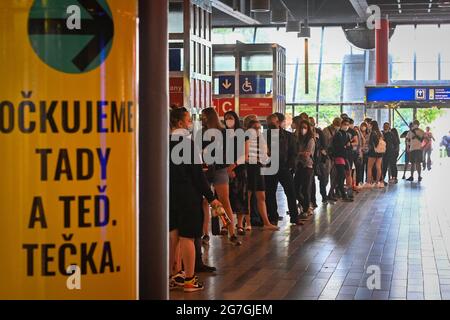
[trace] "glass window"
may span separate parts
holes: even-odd
[[[273,71],[273,55],[270,53],[250,53],[241,57],[241,71]]]
[[[184,23],[183,10],[183,4],[181,3],[170,3],[169,6],[169,12],[168,21],[169,33],[183,33],[184,28],[183,21]]]
[[[295,113],[294,116],[299,116],[300,114],[305,112],[306,113],[311,117],[316,117],[316,105],[302,105],[300,106],[295,106],[295,110],[294,108]]]
[[[392,61],[392,80],[414,80],[414,73],[413,75],[414,68],[414,64],[413,66],[415,45],[414,26],[410,25],[398,25],[395,30],[395,31],[390,40],[389,48],[390,54]]]
[[[306,92],[305,83],[306,85],[305,70],[305,65],[300,63],[298,70],[297,85],[297,89],[295,93],[295,102],[307,102],[316,103],[317,87],[318,64],[310,64],[309,67],[309,73],[308,71],[309,79],[308,92]],[[288,99],[290,99],[291,95],[288,95]]]
[[[234,44],[238,41],[246,43],[253,43],[254,32],[254,28],[214,28],[212,31],[212,44]]]
[[[341,27],[328,27],[324,29],[324,35],[323,46],[324,44],[323,53],[323,63],[342,63],[343,58],[346,54],[350,54],[353,49],[353,54],[357,54],[356,48],[351,49],[351,46],[347,40],[345,36],[344,32]]]
[[[450,80],[450,41],[446,40],[450,38],[450,25],[448,24],[444,24],[446,25],[441,25],[440,30],[440,38],[436,40],[438,40],[440,46],[441,60],[441,79],[444,80]]]
[[[322,67],[321,77],[320,98],[320,103],[329,102],[339,102],[341,94],[342,63],[336,63],[332,64],[323,64]],[[364,83],[360,84],[364,86]]]
[[[318,126],[323,129],[331,124],[334,118],[339,117],[340,117],[341,111],[340,106],[336,105],[328,106],[324,105],[320,105],[322,106],[319,106],[319,119]]]
[[[416,35],[415,39],[417,63],[417,80],[438,80],[438,62],[439,46],[439,42],[444,40],[442,39],[438,39],[439,30],[437,25],[418,25],[416,29]]]
[[[235,71],[235,59],[234,55],[230,54],[225,54],[215,53],[213,59],[213,71]]]

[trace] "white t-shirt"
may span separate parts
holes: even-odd
[[[407,138],[409,142],[410,150],[411,151],[422,150],[422,143],[425,132],[422,129],[418,128],[414,130],[410,130],[407,135]],[[422,139],[417,139],[420,138]]]

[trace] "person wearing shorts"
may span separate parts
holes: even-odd
[[[423,130],[419,128],[420,124],[419,120],[415,120],[410,130],[407,135],[407,139],[409,139],[410,143],[410,149],[409,158],[411,165],[411,176],[406,181],[414,181],[414,171],[417,170],[418,174],[418,182],[422,181],[421,170],[422,170],[423,154],[422,144],[425,134]]]

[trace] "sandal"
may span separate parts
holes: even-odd
[[[251,226],[247,226],[245,229],[245,231],[251,231],[252,229],[252,227]]]
[[[237,227],[237,234],[242,236],[245,235],[245,231],[243,227]]]

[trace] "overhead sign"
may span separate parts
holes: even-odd
[[[235,77],[233,76],[221,76],[217,79],[219,79],[219,94],[235,94]]]
[[[82,73],[90,71],[101,65],[107,58],[111,49],[114,35],[114,24],[111,11],[106,0],[48,0],[46,1],[34,1],[29,13],[28,26],[28,32],[31,44],[37,55],[48,65],[62,72],[71,73]]]
[[[366,101],[370,103],[383,102],[422,102],[443,101],[450,100],[450,88],[440,87],[366,87]]]
[[[266,80],[265,78],[261,78],[258,76],[249,76],[245,75],[247,76],[240,76],[240,93],[241,95],[250,94],[266,94]]]
[[[217,99],[216,97],[213,101],[214,108],[215,108],[219,116],[222,117],[224,116],[226,112],[231,111],[235,111],[235,99],[233,98],[223,98]]]
[[[0,161],[0,299],[136,299],[136,292],[137,158],[137,119],[138,111],[137,80],[137,1],[109,0],[24,0],[20,1],[2,0],[0,4],[0,98],[0,144],[2,152]]]
[[[239,98],[239,117],[243,117],[254,114],[258,116],[267,116],[273,113],[273,98]]]

